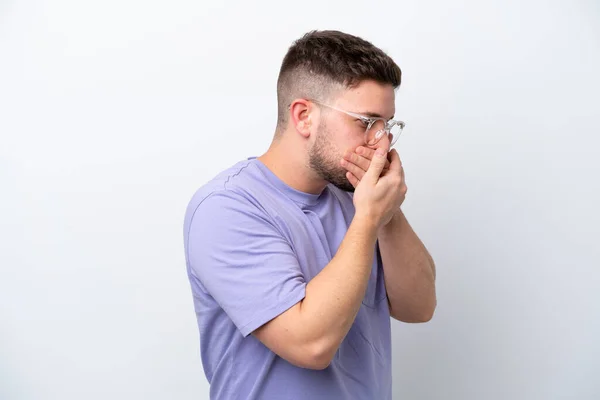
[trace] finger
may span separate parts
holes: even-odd
[[[390,171],[395,172],[400,172],[402,168],[402,164],[398,153],[396,149],[392,149],[389,153],[390,165]]]
[[[355,164],[344,159],[342,159],[341,162],[342,167],[343,167],[348,171],[355,175],[359,180],[363,179],[366,169],[364,170],[360,167]]]
[[[357,154],[356,152],[349,150],[347,151],[346,151],[343,158],[346,160],[355,164],[359,167],[364,171],[368,169],[370,162],[370,158],[366,158],[362,156]]]
[[[387,160],[386,155],[388,151],[384,148],[377,149],[368,169],[362,180],[366,180],[374,185],[378,180],[382,172],[384,167]]]
[[[367,171],[372,158],[375,152],[374,150],[368,149],[372,152],[368,153],[369,157],[367,158],[359,155],[349,150],[344,154],[344,159],[349,162],[354,164],[363,170],[363,174]],[[389,168],[390,163],[386,159],[386,165],[384,166],[383,173],[385,173]]]
[[[356,150],[357,154],[366,158],[370,160],[374,157],[375,151],[375,149],[367,147],[361,146],[359,146]],[[385,169],[389,168],[389,161],[386,161],[386,165]]]
[[[356,188],[357,187],[359,183],[359,179],[353,174],[351,172],[347,172],[346,175],[347,178],[354,188]]]

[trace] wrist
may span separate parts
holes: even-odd
[[[403,216],[402,212],[400,208],[398,208],[392,215],[388,221],[379,228],[378,232],[378,236],[387,232],[392,231],[397,225],[400,221]]]
[[[373,216],[366,213],[356,213],[352,221],[352,225],[356,225],[358,229],[362,232],[366,233],[367,235],[376,237],[377,233],[380,228],[380,224],[378,220]]]

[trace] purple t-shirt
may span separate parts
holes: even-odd
[[[256,329],[285,311],[305,297],[306,284],[328,264],[336,252],[355,213],[351,195],[329,184],[319,195],[300,192],[285,184],[256,158],[249,158],[224,171],[197,191],[188,205],[184,226],[184,238],[188,276],[190,281],[199,330],[202,363],[209,383],[211,399],[391,399],[391,345],[390,318],[380,255],[377,251],[365,297],[355,321],[329,366],[323,370],[312,370],[297,367],[276,355],[251,334]]]

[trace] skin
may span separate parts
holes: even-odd
[[[387,292],[391,314],[394,318],[404,322],[421,322],[430,320],[436,305],[435,283],[436,273],[434,261],[408,222],[402,211],[399,208],[390,221],[382,227],[378,233],[379,244],[382,255]],[[347,178],[355,188],[358,184],[368,169],[375,152],[375,150],[361,146],[354,152],[346,152],[340,164],[348,170]],[[404,193],[406,193],[404,170],[400,161],[400,172],[404,187]],[[394,148],[388,157],[400,159],[397,152]]]
[[[355,215],[335,256],[307,285],[304,299],[255,331],[253,335],[274,352],[291,363],[304,368],[319,369],[327,367],[355,319],[364,297],[373,261],[375,245],[379,243],[383,264],[386,288],[392,317],[405,322],[426,322],[432,317],[436,305],[435,294],[435,268],[432,258],[410,226],[400,209],[407,191],[402,164],[396,150],[389,151],[389,138],[384,137],[372,148],[364,147],[364,125],[354,118],[305,99],[296,99],[290,105],[287,125],[273,142],[267,152],[259,158],[274,174],[291,187],[307,193],[318,194],[330,183],[353,193]],[[341,109],[362,114],[375,113],[385,118],[392,118],[394,114],[395,94],[392,86],[366,80],[355,87],[334,93],[326,103]]]

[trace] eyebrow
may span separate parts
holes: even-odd
[[[382,117],[380,114],[371,112],[361,112],[359,114],[374,118],[384,118],[385,120],[385,117]],[[393,114],[391,118],[389,118],[390,120],[394,118],[394,116]]]

